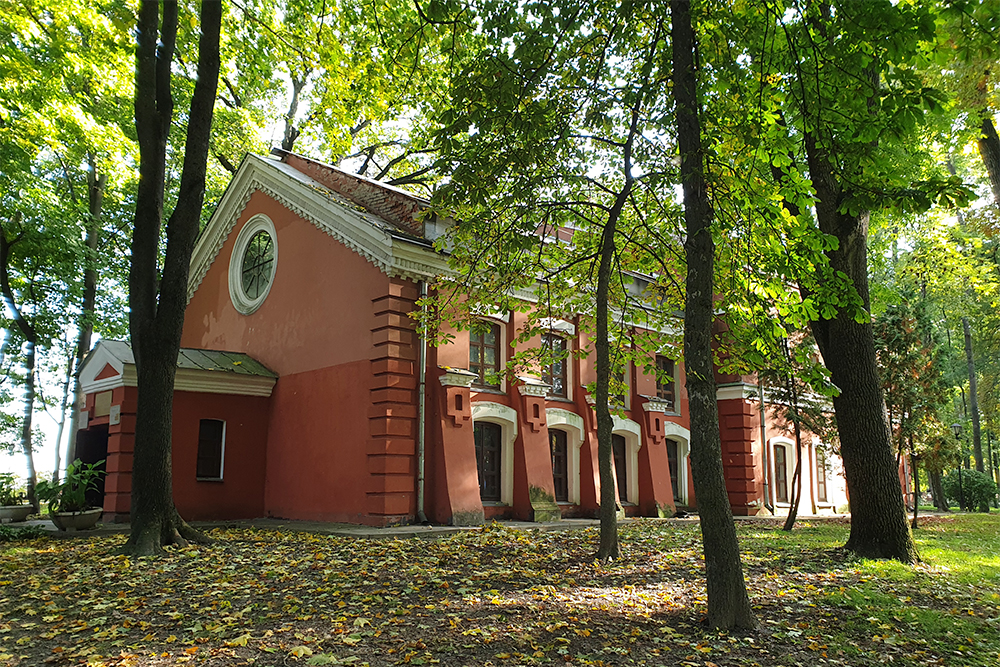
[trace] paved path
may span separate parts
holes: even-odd
[[[279,530],[371,539],[396,539],[417,538],[432,539],[465,531],[476,530],[480,526],[409,525],[382,527],[375,527],[341,523],[260,518],[247,520],[192,522],[193,526],[203,529],[220,528],[255,528],[263,530]],[[7,524],[13,527],[24,526],[39,526],[56,538],[71,538],[110,535],[130,532],[130,524],[100,524],[93,530],[60,532],[48,519],[37,519],[15,524]],[[504,526],[527,530],[543,530],[547,531],[574,530],[600,525],[599,519],[582,519],[572,518],[549,523],[540,523],[520,521],[501,521]],[[683,518],[658,520],[665,522],[684,524],[698,523],[698,516],[693,514]],[[834,518],[844,518],[845,515],[827,515],[817,516],[799,514],[798,521]],[[743,521],[753,521],[778,518],[769,516],[751,517],[738,516],[733,518]]]

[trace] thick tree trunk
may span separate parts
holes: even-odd
[[[26,343],[27,351],[25,362],[26,378],[25,382],[21,445],[22,451],[25,455],[28,472],[28,478],[26,484],[27,497],[36,514],[40,511],[39,503],[36,492],[37,475],[33,459],[32,425],[33,411],[35,396],[35,372],[36,346],[34,340],[30,340]]]
[[[690,409],[691,446],[690,459],[703,541],[708,599],[708,626],[720,629],[755,629],[757,622],[750,604],[743,575],[738,542],[723,471],[712,347],[714,287],[714,243],[711,227],[713,212],[710,206],[704,172],[704,159],[696,89],[695,38],[688,0],[671,0],[673,73],[687,238],[685,244],[687,266],[684,341],[687,387]]]
[[[918,559],[907,519],[893,454],[892,439],[877,367],[872,325],[869,317],[858,323],[852,313],[841,308],[834,319],[812,322],[814,335],[834,385],[841,391],[833,400],[851,509],[851,531],[846,548],[864,557],[891,558],[910,563]],[[828,157],[812,135],[807,135],[805,141],[809,170],[817,195],[816,214],[820,230],[839,239],[837,247],[827,252],[831,268],[848,276],[852,281],[865,310],[870,312],[867,265],[868,211],[852,216],[839,211],[843,192]]]
[[[993,116],[989,109],[985,109],[982,113],[981,133],[978,143],[979,151],[988,175],[996,205],[1000,208],[1000,137],[993,122]]]
[[[966,360],[969,382],[969,406],[971,414],[973,430],[973,445],[976,471],[985,472],[981,438],[981,426],[978,399],[977,380],[972,343],[971,327],[967,317],[962,317]]]
[[[189,115],[183,167],[176,206],[167,224],[165,260],[161,277],[157,281],[158,253],[162,215],[166,144],[173,106],[170,85],[170,71],[177,26],[177,3],[165,3],[162,30],[157,2],[142,2],[139,15],[135,108],[140,150],[140,185],[137,198],[130,273],[130,330],[138,377],[138,397],[132,487],[132,531],[124,551],[135,554],[157,553],[164,544],[207,540],[184,522],[173,505],[171,486],[171,426],[173,387],[186,301],[189,263],[197,233],[204,194],[210,132],[219,72],[219,41],[222,7],[217,1],[201,3],[201,34],[197,77]]]

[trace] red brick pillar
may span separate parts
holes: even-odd
[[[131,501],[131,488],[137,402],[137,387],[122,387],[113,390],[111,411],[108,417],[108,445],[107,450],[104,507],[103,520],[114,523],[124,523],[129,521]],[[92,396],[88,396],[88,407],[91,407]]]
[[[759,509],[758,496],[753,452],[755,420],[755,412],[750,402],[742,398],[718,400],[722,453],[726,486],[734,515],[755,515]]]
[[[371,333],[373,342],[371,400],[369,416],[369,439],[367,443],[367,469],[369,476],[367,507],[368,522],[377,525],[387,525],[412,521],[416,513],[416,478],[417,386],[416,365],[418,340],[414,323],[409,316],[418,297],[417,286],[410,281],[390,279],[388,294],[373,300],[375,323]]]

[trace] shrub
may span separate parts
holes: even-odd
[[[17,476],[12,473],[0,473],[0,506],[9,506],[20,505],[24,498],[24,492],[23,487],[19,482]]]
[[[961,470],[961,494],[960,494],[959,473],[954,471],[943,477],[942,481],[946,498],[959,503],[960,495],[964,496],[965,509],[978,507],[982,511],[987,511],[997,493],[997,486],[990,476],[976,470]]]
[[[16,528],[6,525],[0,525],[0,543],[21,540],[27,540],[42,537],[46,535],[46,531],[40,526],[28,526]]]

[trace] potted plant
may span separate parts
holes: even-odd
[[[60,530],[93,528],[101,517],[103,509],[99,507],[90,507],[86,498],[87,491],[96,489],[98,480],[106,473],[96,467],[104,463],[86,464],[77,459],[68,466],[62,481],[54,484],[45,480],[39,482],[36,491],[40,500],[47,501],[49,506],[49,517]]]
[[[12,473],[0,473],[0,522],[15,522],[24,521],[31,512],[33,507],[24,503],[24,496],[23,489],[19,483],[18,478]]]

